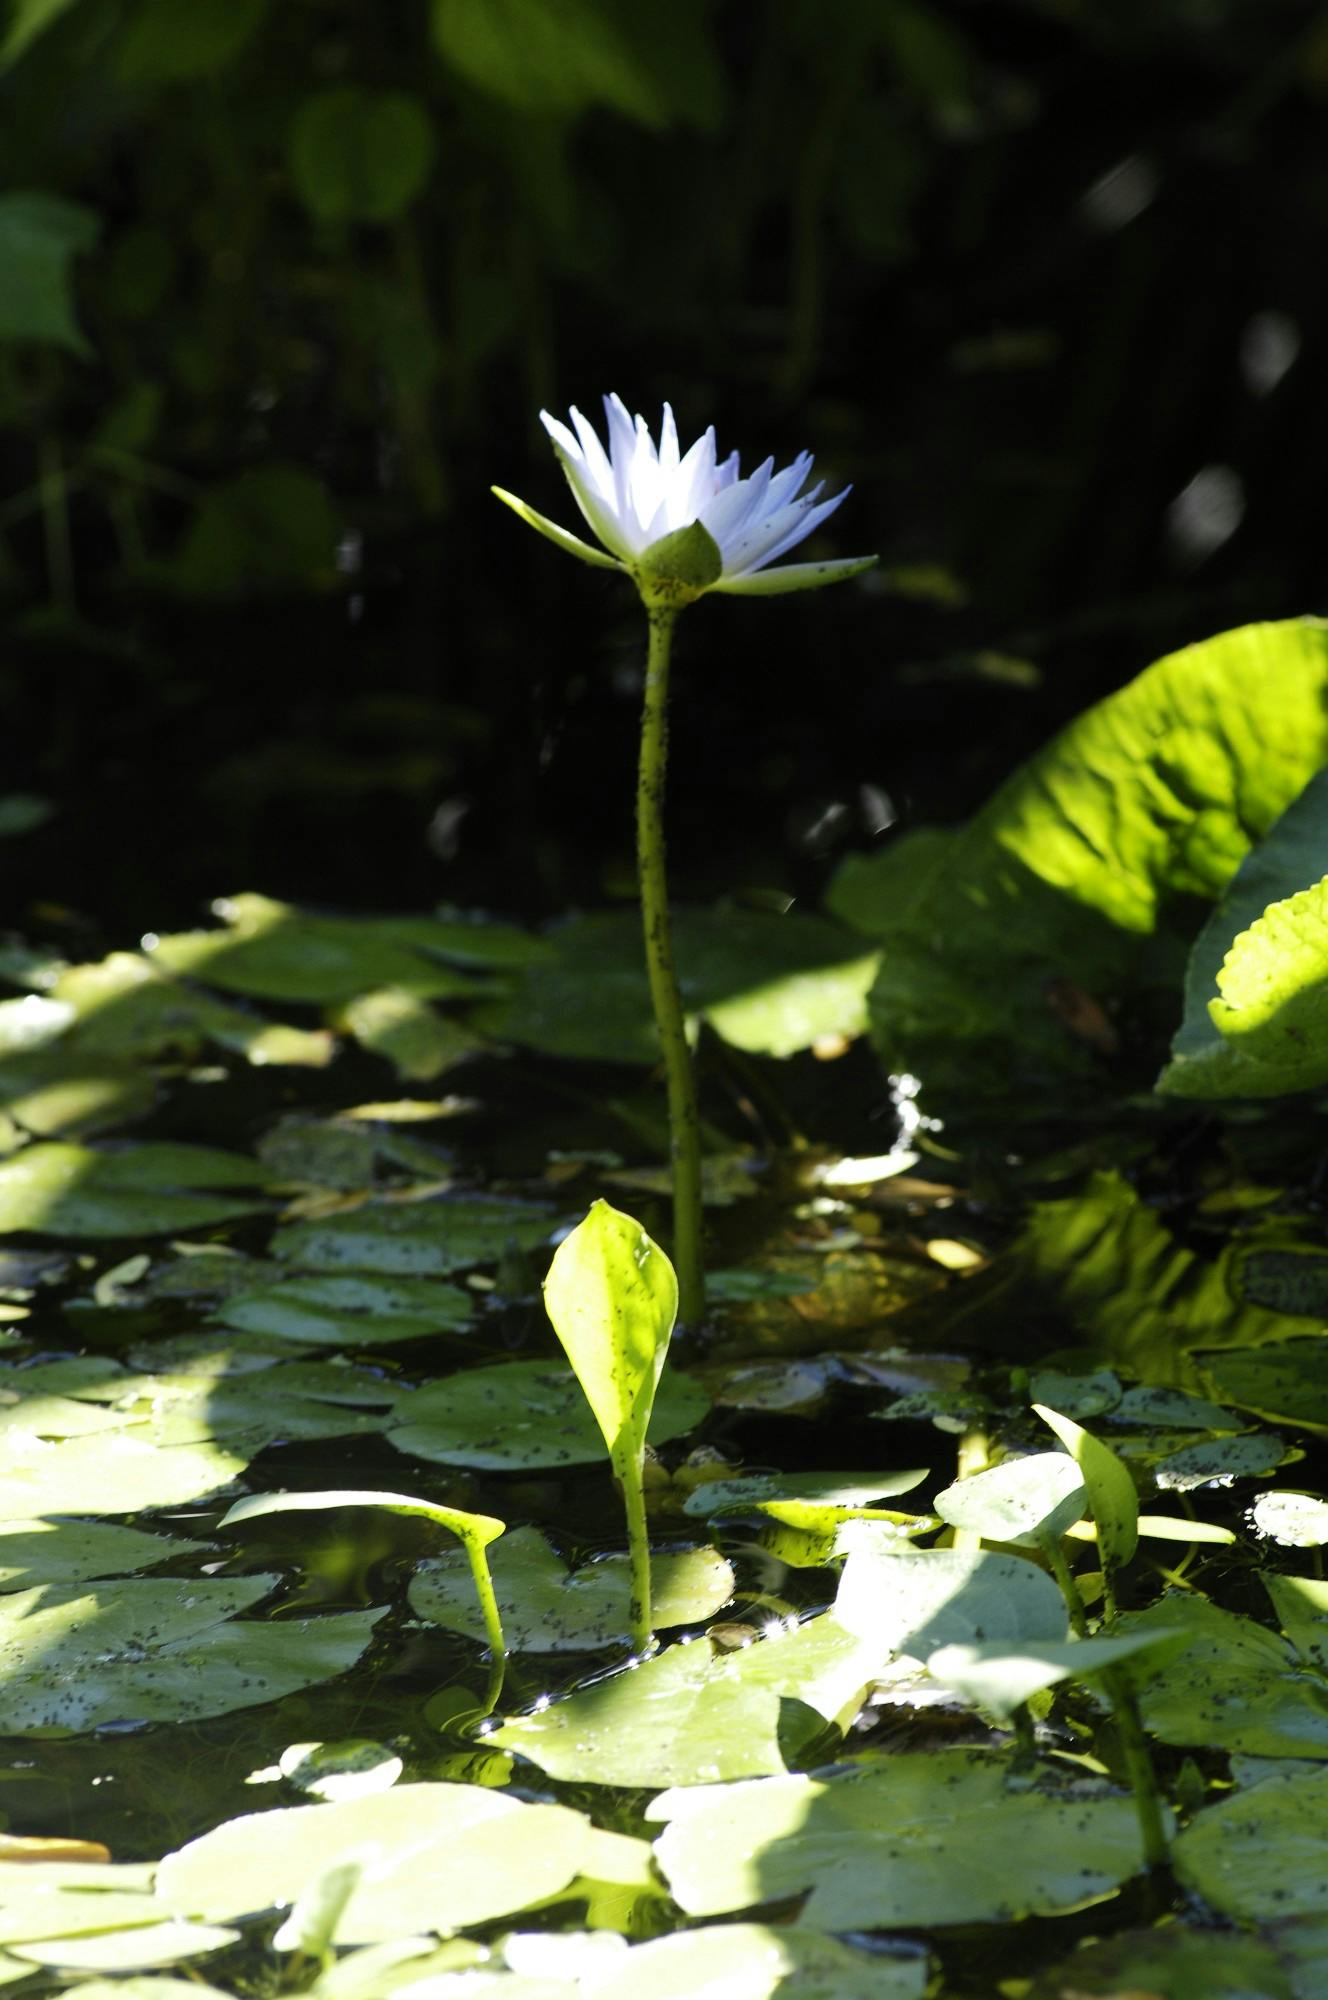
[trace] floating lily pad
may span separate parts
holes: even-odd
[[[1211,1484],[1228,1486],[1238,1479],[1262,1477],[1299,1454],[1289,1449],[1282,1439],[1267,1433],[1211,1439],[1188,1446],[1157,1462],[1152,1471],[1160,1490],[1186,1492]]]
[[[424,997],[392,985],[364,993],[345,1003],[334,1015],[334,1025],[352,1036],[364,1049],[389,1061],[403,1080],[422,1082],[434,1079],[484,1046],[481,1039],[453,1020],[438,1013]]]
[[[311,1346],[360,1347],[461,1330],[472,1320],[476,1307],[475,1295],[437,1279],[384,1279],[366,1275],[295,1277],[230,1297],[219,1307],[216,1317],[224,1324],[249,1334],[259,1334]]]
[[[169,970],[233,991],[264,999],[334,1005],[375,989],[393,986],[425,998],[475,994],[475,981],[443,960],[451,958],[472,965],[482,961],[484,932],[480,927],[445,923],[428,918],[340,918],[316,916],[262,896],[245,893],[213,906],[228,928],[159,937],[151,942],[151,957]]]
[[[438,1277],[497,1259],[510,1249],[532,1250],[546,1241],[557,1219],[551,1211],[531,1203],[478,1194],[405,1201],[374,1200],[312,1220],[284,1225],[273,1234],[272,1255],[306,1270],[329,1273],[372,1272],[391,1277]]]
[[[776,916],[748,910],[681,909],[674,913],[674,940],[684,1009],[711,1020],[724,1037],[747,1051],[786,1057],[823,1036],[857,1036],[866,1024],[865,996],[875,972],[876,953],[864,953],[861,937],[825,919],[793,913]],[[659,1060],[637,914],[625,911],[574,916],[551,933],[549,958],[526,973],[506,1000],[480,1010],[479,1021],[488,1033],[560,1056],[638,1064]]]
[[[1217,1396],[1266,1417],[1321,1428],[1328,1427],[1328,1337],[1293,1340],[1267,1350],[1202,1355],[1208,1385]]]
[[[603,1839],[583,1815],[557,1805],[524,1803],[496,1791],[459,1783],[407,1784],[356,1800],[248,1815],[230,1822],[164,1858],[157,1875],[157,1895],[162,1904],[181,1915],[216,1921],[288,1906],[334,1864],[368,1859],[335,1926],[335,1944],[369,1943],[483,1923],[559,1895],[581,1874],[593,1874],[597,1844]]]
[[[1064,1680],[1096,1682],[1125,1660],[1147,1653],[1170,1654],[1186,1645],[1186,1634],[1163,1630],[1058,1641],[989,1642],[980,1644],[949,1645],[928,1656],[927,1671],[939,1681],[1002,1722],[1007,1722],[1017,1709],[1037,1693]]]
[[[53,1142],[33,1145],[0,1163],[0,1233],[22,1230],[63,1237],[105,1237],[151,1235],[212,1225],[247,1215],[267,1205],[260,1197],[237,1191],[261,1186],[268,1176],[257,1161],[209,1147],[150,1142],[112,1151],[98,1151],[71,1144]]]
[[[1253,1789],[1239,1792],[1201,1811],[1175,1842],[1174,1862],[1179,1880],[1221,1913],[1245,1923],[1278,1922],[1299,1916],[1328,1916],[1328,1770],[1272,1775]]]
[[[528,1527],[511,1530],[494,1548],[490,1560],[507,1645],[510,1651],[550,1652],[601,1648],[629,1638],[631,1581],[628,1557],[614,1555],[570,1570],[537,1529]],[[651,1565],[653,1622],[659,1629],[705,1621],[721,1608],[732,1595],[734,1579],[731,1567],[716,1551],[708,1548],[655,1556]],[[425,1561],[417,1570],[408,1594],[412,1610],[434,1623],[483,1643],[487,1637],[467,1559],[459,1549]]]
[[[850,1555],[840,1582],[835,1613],[843,1624],[879,1648],[881,1657],[904,1654],[922,1661],[945,1645],[985,1641],[1065,1640],[1068,1622],[1064,1602],[1054,1581],[1033,1562],[989,1551],[932,1550],[879,1553],[864,1548]]]
[[[604,1457],[604,1443],[578,1383],[565,1364],[517,1361],[464,1371],[401,1396],[388,1440],[397,1450],[429,1461],[492,1469],[526,1469],[597,1462]],[[656,1396],[649,1434],[655,1444],[692,1430],[709,1411],[709,1400],[701,1389],[680,1374],[665,1373]]]
[[[133,1063],[104,1055],[57,1046],[6,1057],[0,1064],[0,1110],[23,1131],[43,1139],[81,1139],[133,1121],[152,1109],[158,1091],[151,1075]]]
[[[84,1059],[96,1055],[141,1064],[171,1056],[190,1059],[209,1041],[241,1054],[256,1065],[281,1064],[322,1067],[331,1059],[334,1044],[329,1033],[267,1022],[167,975],[162,968],[138,953],[114,952],[101,962],[66,967],[51,986],[51,1000],[68,1008],[72,1018],[64,1042]]]
[[[269,1592],[278,1579],[259,1576],[221,1580],[119,1580],[112,1589],[90,1592],[77,1585],[45,1586],[0,1597],[0,1735],[61,1734],[132,1721],[184,1721],[257,1705],[342,1673],[361,1655],[382,1610],[340,1613],[310,1620],[236,1623],[233,1616]]]
[[[1150,2000],[1256,2000],[1306,2000],[1293,1985],[1289,1962],[1269,1942],[1225,1929],[1217,1931],[1174,1924],[1087,1943],[1035,1981],[1027,2000],[1064,2000],[1070,1993],[1085,2000],[1123,2000],[1123,1995],[1150,1996]]]
[[[1319,1672],[1307,1672],[1286,1641],[1254,1620],[1225,1610],[1191,1593],[1172,1592],[1146,1610],[1121,1616],[1112,1628],[1123,1635],[1172,1628],[1189,1635],[1185,1650],[1156,1667],[1146,1659],[1131,1669],[1146,1727],[1165,1742],[1184,1746],[1218,1748],[1265,1757],[1328,1758],[1328,1693]]]
[[[933,1507],[940,1518],[955,1527],[969,1530],[989,1540],[1020,1546],[1036,1546],[1045,1539],[1057,1539],[1084,1514],[1086,1502],[1084,1481],[1073,1458],[1061,1452],[1044,1452],[1008,1461],[955,1483],[936,1495]]]
[[[198,1553],[206,1544],[177,1537],[155,1535],[117,1525],[64,1518],[0,1521],[0,1590],[12,1590],[36,1584],[64,1584],[98,1578],[132,1575],[167,1560]]]
[[[159,1445],[125,1430],[102,1435],[94,1434],[53,1442],[19,1432],[7,1437],[0,1475],[0,1518],[17,1519],[37,1516],[126,1514],[183,1504],[225,1490],[245,1471],[251,1452],[211,1442]]]
[[[1110,1896],[1143,1866],[1133,1803],[1098,1782],[1068,1778],[1044,1767],[1034,1782],[1013,1778],[1009,1758],[997,1752],[950,1749],[891,1755],[822,1779],[799,1776],[665,1793],[647,1809],[647,1818],[669,1822],[655,1850],[674,1897],[691,1916],[716,1915],[809,1893],[799,1924],[828,1931],[1002,1922],[1081,1909]]]
[[[891,1497],[898,1497],[915,1489],[928,1476],[925,1468],[897,1472],[857,1473],[758,1474],[716,1478],[694,1488],[684,1504],[684,1513],[705,1519],[786,1502],[803,1502],[817,1508],[846,1515]]]
[[[782,1771],[831,1724],[845,1727],[857,1710],[872,1676],[876,1656],[827,1615],[787,1632],[781,1630],[737,1653],[716,1655],[704,1640],[682,1643],[530,1715],[508,1720],[487,1735],[486,1742],[521,1753],[553,1777],[589,1783],[646,1786],[707,1784],[720,1779]]]
[[[176,1962],[235,1942],[238,1932],[179,1922],[164,1911],[152,1893],[151,1869],[138,1866],[79,1862],[30,1861],[0,1870],[0,1944],[6,1954],[6,1968],[16,1959],[25,1973],[35,1966],[74,1970],[126,1970]]]
[[[705,1926],[635,1945],[605,1931],[577,1934],[543,1932],[513,1935],[502,1941],[501,1958],[508,1971],[461,1972],[429,1980],[430,2000],[464,2000],[467,1992],[503,2000],[611,2000],[629,1992],[635,2000],[817,2000],[921,2000],[928,1981],[928,1961],[922,1956],[897,1957],[855,1949],[835,1939],[785,1926],[732,1923]]]

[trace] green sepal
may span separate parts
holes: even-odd
[[[722,574],[722,556],[718,545],[700,521],[696,521],[655,541],[639,557],[636,567],[638,587],[646,604],[680,606],[691,602],[717,583]]]
[[[518,497],[503,489],[493,486],[491,490],[493,494],[511,508],[521,519],[563,550],[594,566],[620,571],[626,566],[616,558],[588,544],[539,513]]]

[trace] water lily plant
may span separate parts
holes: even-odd
[[[758,596],[812,588],[854,576],[876,563],[876,556],[770,566],[809,536],[842,503],[850,488],[822,499],[823,483],[806,488],[814,460],[805,451],[779,472],[770,458],[744,478],[736,451],[720,460],[712,426],[683,453],[672,410],[665,404],[659,438],[614,395],[605,399],[609,448],[577,409],[571,409],[571,428],[543,411],[541,417],[582,514],[602,546],[592,546],[499,487],[494,493],[555,545],[593,565],[623,572],[634,581],[647,613],[649,636],[636,803],[638,864],[649,986],[666,1072],[670,1117],[674,1214],[674,1253],[683,1323],[696,1325],[704,1314],[699,1126],[691,1058],[675,966],[668,908],[662,809],[666,769],[668,677],[674,624],[681,610],[708,592]]]

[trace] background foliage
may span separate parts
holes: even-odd
[[[684,635],[674,847],[684,888],[810,888],[834,848],[870,844],[887,816],[953,817],[1070,714],[1169,648],[1243,620],[1316,608],[1321,570],[1323,259],[1328,13],[1308,0],[1130,0],[1106,9],[1068,0],[380,0],[11,0],[0,22],[0,568],[8,789],[52,802],[8,804],[14,912],[41,895],[123,928],[191,920],[202,898],[252,879],[279,895],[385,907],[456,896],[537,914],[626,887],[638,640],[629,596],[552,560],[487,500],[494,478],[566,510],[534,413],[613,388],[646,410],[670,396],[686,430],[714,420],[747,461],[811,445],[831,479],[857,483],[833,546],[883,552],[879,582],[788,608],[707,605]]]

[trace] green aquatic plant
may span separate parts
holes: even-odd
[[[823,500],[821,484],[803,493],[813,462],[805,451],[778,474],[771,458],[744,479],[736,452],[720,461],[712,426],[683,454],[671,408],[665,404],[658,446],[642,416],[632,417],[617,395],[605,398],[609,450],[577,409],[570,410],[574,430],[543,412],[542,417],[579,508],[602,546],[595,549],[499,487],[492,490],[525,521],[565,551],[593,565],[628,574],[641,595],[649,630],[636,802],[639,885],[651,999],[667,1078],[674,1194],[674,1249],[683,1322],[696,1325],[704,1315],[700,1139],[695,1086],[675,960],[668,902],[663,809],[667,760],[667,714],[673,634],[679,612],[708,592],[764,596],[820,586],[861,573],[878,559],[874,556],[769,567],[837,509],[849,489]]]
[[[679,1284],[669,1260],[635,1220],[600,1200],[557,1249],[543,1291],[548,1314],[603,1435],[626,1508],[631,1572],[630,1627],[635,1650],[646,1653],[653,1645],[650,1561],[644,1494],[646,1435],[678,1308]]]

